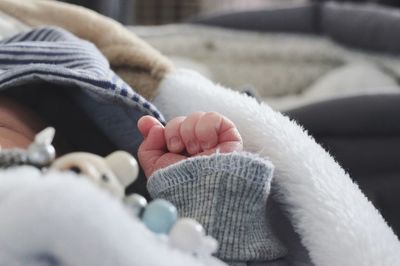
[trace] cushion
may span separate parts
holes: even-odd
[[[299,32],[310,33],[316,31],[315,25],[316,5],[301,5],[299,6],[249,11],[236,12],[198,17],[190,21],[190,22],[236,29],[261,31],[284,32]]]
[[[400,51],[400,10],[391,9],[371,4],[343,4],[331,2],[322,6],[320,19],[321,19],[320,26],[322,31],[335,40],[345,44],[361,48],[377,50],[384,52],[391,52],[395,53]]]

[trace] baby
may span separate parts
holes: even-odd
[[[265,206],[268,197],[273,167],[267,162],[252,154],[241,153],[243,146],[241,136],[232,121],[216,112],[197,112],[185,117],[177,117],[169,121],[165,127],[153,116],[143,116],[138,121],[137,126],[144,139],[138,150],[138,160],[148,180],[147,187],[152,197],[167,199],[177,206],[180,216],[194,218],[202,224],[207,232],[219,241],[220,247],[216,255],[230,264],[237,265],[238,261],[259,261],[281,263],[280,259],[285,254],[285,250],[269,228]],[[0,145],[4,148],[24,148],[32,142],[35,134],[45,127],[46,123],[32,110],[8,97],[0,97]]]
[[[268,197],[273,167],[267,162],[252,154],[241,153],[243,146],[241,137],[235,125],[227,118],[215,112],[197,112],[185,117],[177,117],[168,122],[165,127],[156,119],[150,116],[143,116],[138,121],[138,128],[144,139],[138,150],[138,158],[148,180],[147,188],[153,198],[163,198],[172,202],[178,209],[180,216],[194,218],[202,224],[207,232],[219,241],[220,245],[217,256],[232,265],[250,265],[246,261],[274,262],[274,265],[280,265],[285,249],[274,235],[269,226],[265,206]],[[46,123],[27,107],[7,97],[0,97],[0,145],[4,148],[24,148],[31,143],[36,133],[45,127]]]

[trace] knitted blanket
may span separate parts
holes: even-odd
[[[108,62],[91,43],[79,39],[64,30],[60,28],[48,27],[44,27],[14,35],[13,37],[0,41],[0,90],[15,86],[15,84],[28,83],[33,83],[38,80],[43,80],[62,85],[71,84],[84,88],[93,93],[102,95],[103,91],[113,94],[116,101],[120,101],[129,99],[128,104],[133,108],[137,108],[145,114],[151,115],[163,121],[164,120],[160,112],[149,102],[118,77],[114,72],[110,70]],[[53,89],[59,89],[55,85]]]

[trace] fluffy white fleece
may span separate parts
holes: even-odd
[[[281,114],[272,110],[268,105],[257,103],[255,99],[246,96],[214,84],[197,73],[180,69],[165,78],[160,86],[160,93],[154,102],[168,118],[188,114],[194,111],[217,111],[229,117],[237,126],[244,139],[245,150],[258,153],[272,161],[276,168],[275,184],[280,194],[280,201],[286,204],[293,225],[300,236],[303,244],[307,249],[313,262],[317,265],[400,265],[400,242],[377,210],[368,200],[349,176],[324,149],[297,124]]]
[[[42,265],[89,266],[124,266],[199,265],[213,265],[218,266],[226,265],[215,259],[197,260],[192,256],[170,247],[149,231],[145,227],[141,222],[129,214],[128,210],[117,200],[89,183],[86,179],[80,178],[71,173],[50,173],[43,176],[39,171],[31,167],[20,167],[14,169],[0,171],[0,265],[9,266],[25,265],[36,266]]]

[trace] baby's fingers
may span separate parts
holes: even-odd
[[[242,150],[242,139],[234,123],[224,116],[218,113],[214,112],[210,112],[203,115],[196,126],[196,134],[198,138],[202,144],[202,149],[205,151],[212,149],[216,147],[222,152],[227,152],[238,151]]]
[[[203,115],[198,121],[195,127],[195,134],[200,144],[202,150],[205,151],[213,148],[217,146],[219,138],[218,133],[222,123],[223,118],[220,114],[213,112],[208,112]]]
[[[201,148],[200,143],[196,136],[195,131],[196,125],[197,123],[204,114],[204,112],[197,112],[190,115],[181,123],[180,130],[180,134],[181,138],[185,144],[186,150],[189,154],[194,155],[200,152],[201,152]]]
[[[231,121],[224,117],[219,133],[219,143],[232,142],[236,142],[240,144],[241,147],[243,142],[240,134],[236,127]]]
[[[166,126],[165,127],[165,138],[167,145],[169,151],[175,153],[180,153],[184,151],[185,150],[185,146],[183,141],[180,135],[180,129],[182,122],[186,119],[184,118],[186,117],[182,116],[181,117],[177,117],[168,122]]]
[[[151,116],[147,115],[142,117],[137,121],[138,128],[144,138],[146,138],[148,135],[150,131],[150,129],[157,125],[162,127],[162,124],[155,118]]]

